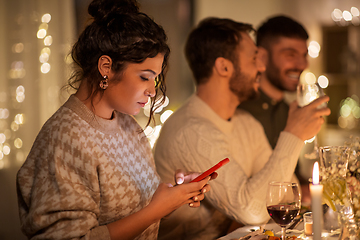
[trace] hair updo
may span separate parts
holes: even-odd
[[[101,55],[108,55],[112,60],[112,70],[117,74],[121,74],[128,63],[140,63],[149,58],[155,57],[159,53],[164,54],[164,59],[162,67],[162,71],[159,75],[157,81],[156,95],[151,100],[151,106],[149,124],[152,119],[155,108],[155,101],[161,94],[163,102],[165,99],[165,93],[166,89],[164,76],[167,65],[170,50],[166,42],[167,37],[162,27],[157,24],[147,15],[139,11],[138,3],[134,0],[93,0],[88,7],[88,13],[92,16],[93,20],[80,35],[78,40],[74,45],[72,49],[71,55],[75,65],[75,70],[69,80],[69,85],[76,89],[79,82],[86,80],[88,87],[88,97],[92,99],[98,93],[103,94],[103,90],[99,87],[99,83],[102,78],[98,70],[98,61]]]

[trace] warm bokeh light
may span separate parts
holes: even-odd
[[[39,58],[39,60],[41,63],[45,63],[49,61],[49,54],[47,53],[42,53]]]
[[[16,138],[14,141],[14,146],[19,149],[23,146],[23,143],[21,139],[20,138]]]
[[[44,44],[45,46],[49,46],[52,45],[52,41],[53,42],[52,36],[46,36],[44,40]]]
[[[41,66],[41,72],[45,74],[49,72],[51,68],[50,64],[48,63],[43,63]]]
[[[331,16],[333,20],[334,21],[338,22],[339,21],[342,19],[342,11],[339,9],[334,9],[332,13],[331,12]]]
[[[350,11],[353,16],[355,17],[359,17],[360,16],[360,12],[358,8],[356,7],[351,7]]]
[[[0,108],[0,119],[7,119],[9,116],[9,110],[6,108]]]
[[[320,48],[321,50],[320,44],[316,41],[311,41],[309,44],[308,49],[308,53],[310,57],[315,58],[319,56]]]
[[[46,30],[47,32],[48,28],[48,24],[46,23],[42,23],[41,25],[40,23],[39,30],[42,29]]]
[[[323,75],[322,75],[318,77],[318,83],[321,88],[327,88],[329,84],[329,81],[327,77]]]
[[[37,38],[41,39],[45,38],[45,37],[47,33],[48,32],[44,29],[39,29],[37,33]]]
[[[342,100],[340,104],[340,110],[339,112],[340,116],[338,119],[338,125],[342,128],[351,129],[355,128],[360,117],[360,114],[359,99],[356,95],[352,95],[352,96]]]
[[[345,10],[342,15],[345,21],[351,21],[352,19],[352,15],[349,11]]]
[[[0,133],[0,144],[1,144],[5,143],[6,139],[6,137],[4,133]]]
[[[157,127],[156,125],[152,132],[148,137],[151,147],[152,148],[153,148],[158,137],[159,137],[160,131],[162,127],[161,125],[157,125]]]
[[[164,114],[163,112],[160,117],[160,121],[163,123],[170,117],[173,112],[172,110],[166,110],[165,112],[164,110]]]
[[[22,43],[18,43],[14,44],[12,48],[12,52],[16,53],[20,53],[23,52],[24,48],[24,44]]]
[[[50,57],[51,51],[49,47],[44,47],[41,51],[40,55],[41,54],[44,54],[45,53],[49,55]]]
[[[11,130],[15,132],[19,129],[19,124],[18,124],[14,121],[13,121],[10,126]]]
[[[312,84],[316,83],[316,78],[315,74],[314,74],[311,72],[307,72],[305,75],[305,82],[308,84]]]
[[[152,134],[153,130],[154,129],[150,126],[148,126],[144,129],[144,133],[146,136],[150,136]]]
[[[19,125],[20,125],[24,123],[24,115],[22,114],[16,114],[15,119],[14,117],[14,122]]]
[[[25,88],[21,85],[19,85],[16,89],[16,94],[24,94],[25,92]]]
[[[3,150],[2,150],[5,155],[9,155],[11,150],[9,145],[7,144],[6,143],[3,147]]]
[[[43,15],[41,19],[42,22],[45,23],[49,23],[51,19],[51,15],[48,13],[47,13]]]
[[[164,108],[169,104],[169,100],[168,97],[165,97],[165,100],[163,104],[160,104],[162,99],[163,98],[158,99],[155,104],[155,106],[159,106],[155,111],[155,113],[160,113],[163,109]]]

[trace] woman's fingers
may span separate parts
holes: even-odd
[[[200,202],[192,202],[188,204],[190,205],[189,206],[193,208],[201,207],[199,206],[201,205]]]
[[[218,175],[217,172],[213,172],[210,176],[211,176],[211,179],[209,180],[213,180],[216,179]]]
[[[180,184],[184,183],[186,173],[182,170],[181,169],[177,169],[175,173],[175,182],[176,184]]]

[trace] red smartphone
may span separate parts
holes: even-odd
[[[221,167],[226,164],[230,161],[228,158],[225,158],[215,165],[197,177],[190,182],[190,183],[193,182],[197,182],[202,180],[214,172]]]

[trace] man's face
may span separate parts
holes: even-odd
[[[234,72],[230,80],[230,89],[238,98],[240,102],[247,100],[252,99],[256,97],[258,93],[259,82],[260,78],[260,73],[265,71],[265,67],[263,63],[257,57],[258,53],[257,48],[252,40],[249,35],[245,33],[241,33],[242,37],[239,47],[237,51],[238,57],[238,61],[234,63]]]
[[[291,92],[295,91],[300,79],[300,74],[305,70],[308,65],[307,56],[308,51],[306,41],[298,38],[294,38],[280,37],[278,40],[271,43],[270,48],[268,51],[268,61],[265,74],[270,82],[276,87],[281,90],[289,91]]]

